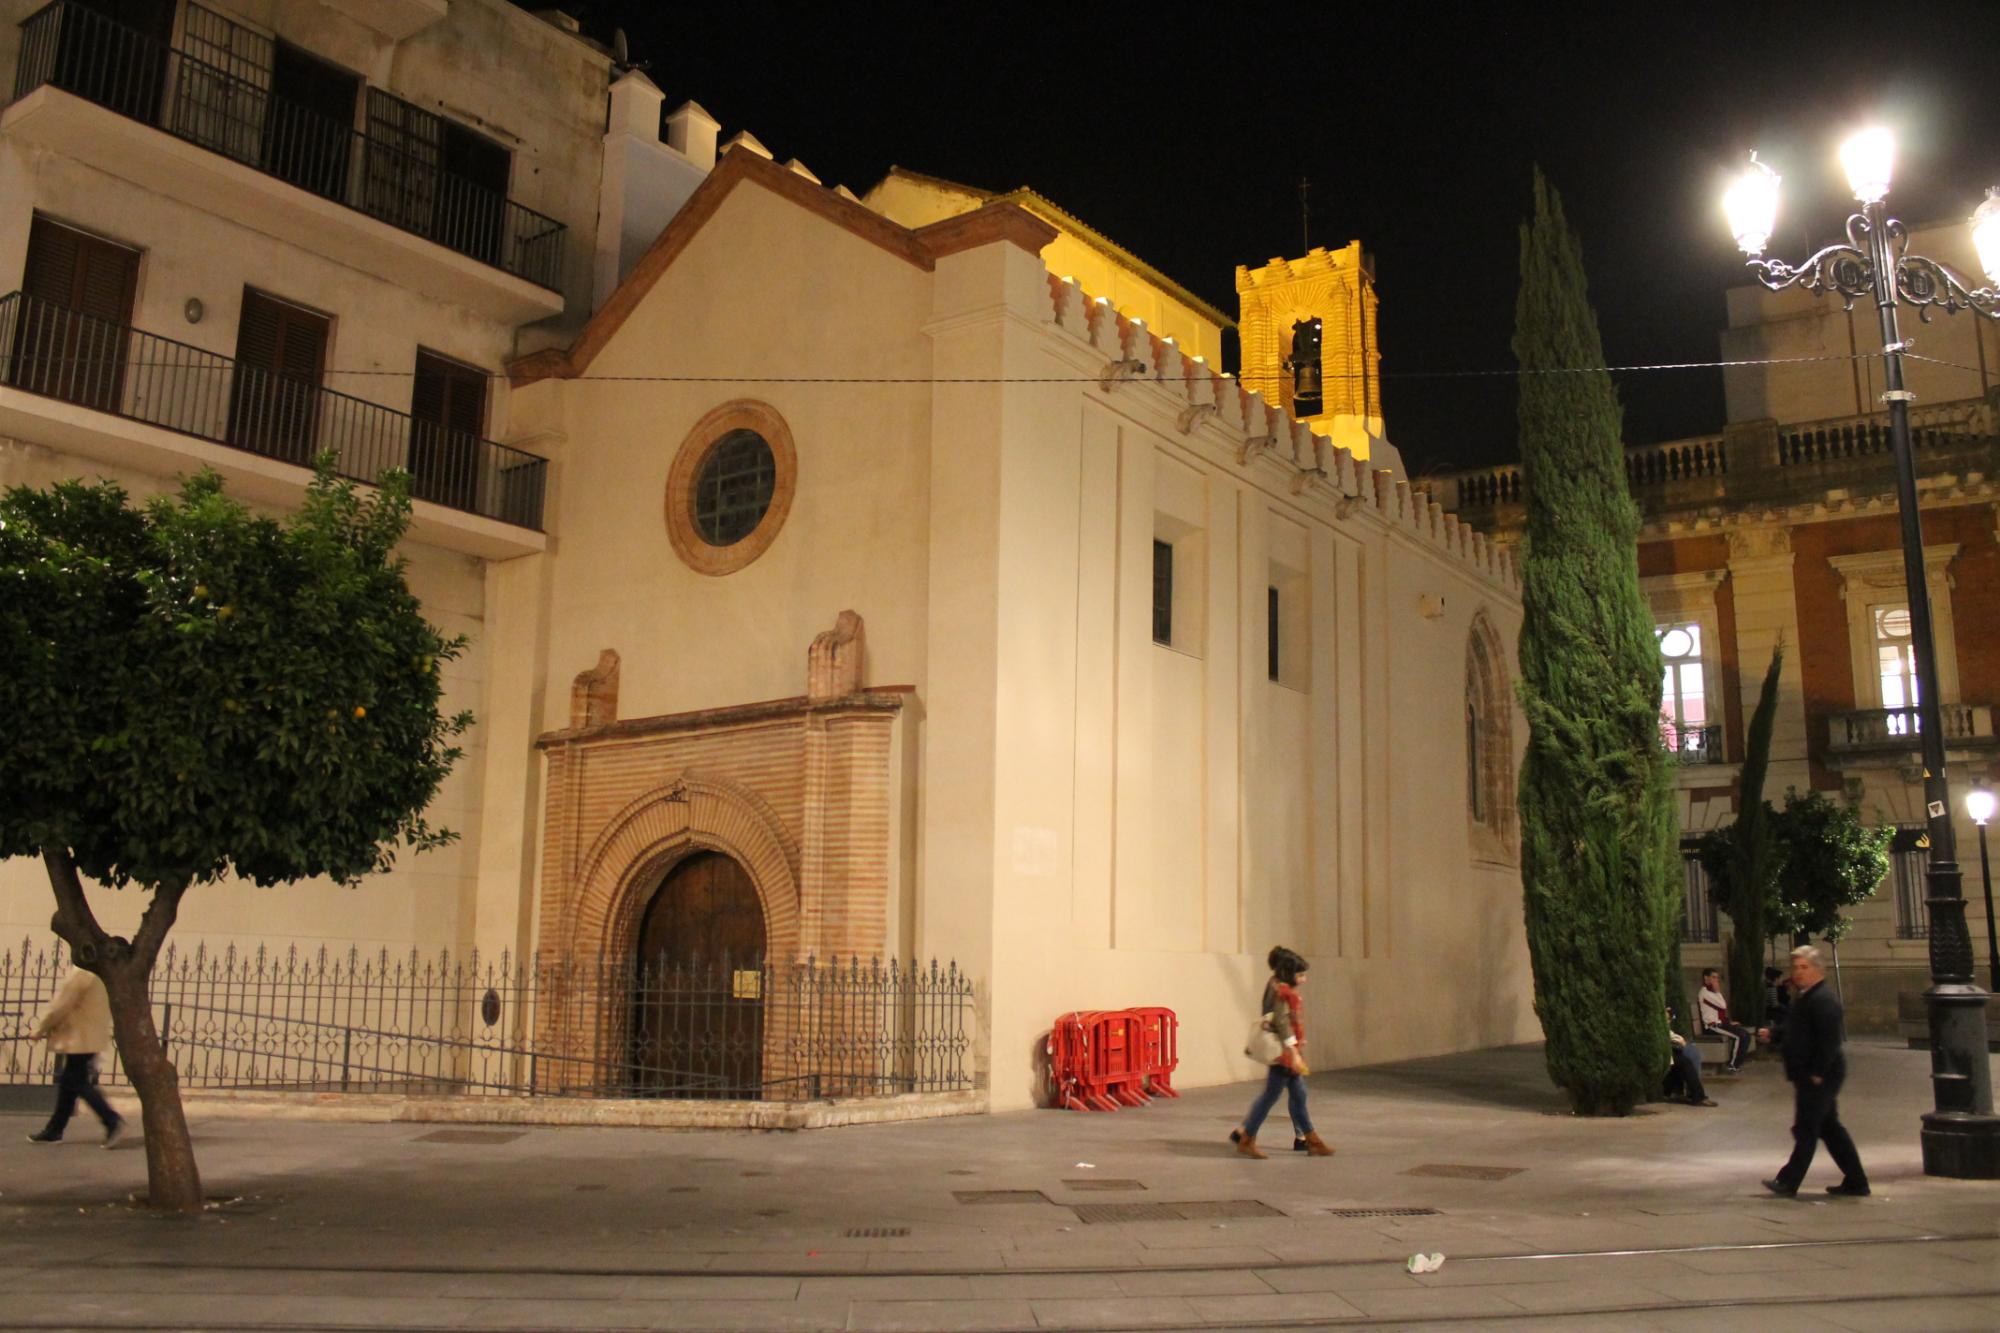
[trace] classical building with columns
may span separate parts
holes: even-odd
[[[1766,798],[1781,804],[1787,791],[1821,790],[1853,807],[1868,824],[1895,827],[1891,869],[1872,899],[1858,906],[1839,954],[1849,1022],[1864,1031],[1925,1030],[1919,994],[1928,984],[1923,792],[1915,722],[1915,670],[1879,361],[1867,356],[1873,316],[1795,289],[1775,294],[1752,284],[1729,290],[1722,346],[1724,377],[1728,424],[1717,434],[1629,449],[1626,472],[1644,519],[1637,555],[1662,645],[1663,735],[1679,751],[1682,822],[1688,839],[1733,820],[1746,731],[1774,645],[1786,645]],[[1953,793],[2000,779],[1994,712],[2000,701],[2000,489],[2000,338],[1990,321],[1960,316],[1922,326],[1909,378],[1926,556]],[[1517,541],[1525,518],[1522,473],[1511,464],[1420,481],[1448,509],[1505,545]],[[1717,915],[1701,868],[1689,857],[1684,940],[1689,969],[1719,964],[1728,919]],[[1985,974],[1986,917],[1975,830],[1962,808],[1955,811],[1971,933]],[[1919,229],[1912,245],[1975,272],[1965,227]]]
[[[59,328],[183,346],[232,389],[212,419],[169,415],[109,349],[83,383],[44,373],[43,343],[8,361],[0,408],[7,482],[109,475],[146,494],[203,465],[270,510],[295,505],[315,446],[365,483],[393,464],[420,476],[410,570],[429,613],[472,641],[449,693],[478,723],[436,816],[463,840],[354,887],[203,885],[182,906],[181,940],[537,957],[613,973],[650,955],[736,960],[731,1000],[758,1004],[771,970],[827,956],[951,960],[972,983],[972,1068],[985,1106],[1026,1106],[1043,1091],[1042,1039],[1060,1012],[1149,1003],[1179,1011],[1183,1086],[1250,1076],[1241,1048],[1274,943],[1311,956],[1315,1063],[1332,1067],[1534,1038],[1511,795],[1521,730],[1511,696],[1520,600],[1510,555],[1412,489],[1378,423],[1364,459],[1237,380],[1147,319],[1208,321],[1161,277],[1025,195],[972,201],[907,224],[720,125],[694,102],[665,114],[660,89],[565,29],[493,0],[317,6],[313,27],[287,6],[169,1],[122,11],[120,39],[161,56],[159,87],[88,79],[88,50],[23,14],[21,97],[0,113],[0,254]],[[245,77],[275,100],[342,94],[365,159],[436,184],[433,138],[486,175],[474,226],[388,189],[329,136],[324,179],[217,123],[201,57],[264,52]],[[564,1017],[600,1064],[646,1038],[630,995]],[[0,924],[45,934],[49,893],[35,865],[0,866]],[[499,43],[540,86],[467,92],[478,42]],[[1121,274],[1115,296],[1047,258],[1065,237]],[[134,895],[92,894],[112,928],[129,928]],[[318,411],[260,388],[275,373]],[[783,1073],[778,1054],[731,1086]],[[103,7],[56,5],[84,25]]]

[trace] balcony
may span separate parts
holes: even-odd
[[[1663,743],[1682,765],[1712,765],[1725,763],[1723,730],[1720,725],[1700,726],[1678,726],[1664,721],[1660,729]]]
[[[1831,764],[1916,762],[1920,748],[1921,720],[1917,708],[1863,710],[1833,714],[1828,719],[1828,757]],[[2000,742],[1994,732],[1992,706],[1980,704],[1947,703],[1940,706],[1947,753],[1965,754],[1994,749]]]
[[[164,476],[214,466],[243,498],[283,504],[303,491],[314,456],[330,448],[341,476],[373,485],[390,467],[410,470],[418,510],[412,530],[425,541],[470,553],[500,558],[539,550],[547,462],[534,455],[208,351],[86,315],[16,292],[0,298],[0,433]]]
[[[13,102],[0,117],[0,133],[91,164],[151,191],[257,229],[401,286],[446,297],[511,323],[530,322],[562,313],[565,226],[445,167],[441,147],[412,133],[399,142],[362,132],[245,78],[154,40],[71,0],[57,0],[23,22]]]

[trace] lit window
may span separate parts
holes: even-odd
[[[1910,616],[1907,605],[1895,604],[1872,608],[1871,619],[1881,707],[1888,710],[1914,710],[1919,701],[1918,685]],[[1912,711],[1891,714],[1887,721],[1889,735],[1911,735],[1917,731],[1916,717]]]
[[[1664,670],[1661,709],[1662,731],[1668,747],[1682,755],[1704,752],[1709,744],[1709,720],[1706,713],[1705,680],[1702,658],[1702,630],[1700,624],[1691,622],[1658,626],[1655,631]]]

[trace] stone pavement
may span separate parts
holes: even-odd
[[[1818,1323],[1842,1329],[2000,1329],[2000,1184],[1929,1180],[1920,1173],[1916,1117],[1929,1103],[1927,1055],[1858,1042],[1842,1109],[1874,1177],[1873,1199],[1829,1200],[1818,1191],[1836,1177],[1823,1156],[1799,1201],[1773,1200],[1757,1186],[1786,1152],[1789,1094],[1773,1060],[1710,1082],[1719,1109],[1655,1106],[1624,1120],[1575,1120],[1546,1082],[1538,1048],[1516,1048],[1315,1076],[1312,1109],[1339,1154],[1329,1162],[1278,1151],[1265,1163],[1233,1157],[1224,1137],[1250,1095],[1246,1084],[1107,1115],[1047,1111],[789,1134],[196,1119],[195,1132],[209,1190],[242,1200],[191,1223],[148,1218],[116,1201],[144,1180],[138,1145],[102,1153],[86,1131],[59,1149],[27,1145],[35,1117],[0,1113],[0,1328],[1130,1329],[1480,1326],[1647,1329]],[[1413,1277],[1402,1261],[1415,1250],[1444,1252],[1442,1271]],[[1286,1145],[1281,1108],[1265,1138]]]

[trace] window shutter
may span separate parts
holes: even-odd
[[[254,291],[245,289],[237,342],[237,361],[269,371],[277,369],[281,338],[282,320],[278,303]]]
[[[120,325],[129,324],[139,258],[139,252],[37,216],[33,219],[22,287],[28,296]]]
[[[84,314],[119,325],[129,324],[136,278],[137,254],[99,241],[91,240],[80,248],[75,305]]]
[[[27,296],[65,307],[69,304],[79,261],[81,234],[37,216],[32,221],[29,246],[22,287]]]

